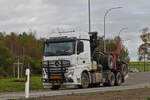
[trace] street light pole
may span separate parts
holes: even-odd
[[[106,22],[106,17],[111,10],[123,8],[121,7],[114,7],[109,9],[108,9],[105,14],[104,17],[104,52],[106,52],[106,44],[105,40],[106,34],[106,24],[105,20]]]
[[[146,70],[145,58],[145,51],[144,54],[144,72],[146,71],[145,68]]]
[[[126,27],[121,29],[120,28],[120,32],[119,30],[118,36],[120,36],[121,32],[128,29],[128,27]]]
[[[90,0],[88,0],[88,6],[89,18],[89,32],[91,32],[91,4]]]
[[[146,43],[144,46],[145,49],[144,50],[144,73],[146,70]]]

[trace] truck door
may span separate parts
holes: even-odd
[[[81,65],[89,63],[88,59],[87,55],[88,57],[88,50],[85,50],[85,46],[86,46],[84,41],[81,41],[81,40],[77,42],[77,59],[78,65]]]

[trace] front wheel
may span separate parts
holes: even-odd
[[[88,88],[89,87],[89,83],[90,83],[89,77],[87,73],[82,73],[81,78],[81,86],[80,84],[79,88]]]
[[[59,90],[60,86],[61,85],[53,85],[51,89],[54,90]]]

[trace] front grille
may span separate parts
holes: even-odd
[[[44,61],[42,65],[42,68],[44,68],[49,78],[49,83],[50,82],[64,82],[65,80],[65,76],[63,75],[67,72],[68,68],[69,66],[70,68],[70,61],[66,60],[52,60],[48,61]],[[50,77],[53,76],[62,76],[61,79],[51,79]]]
[[[49,68],[44,68],[46,69],[46,73],[50,75],[63,75],[61,74],[66,73],[67,69],[66,68],[58,67],[47,67]]]

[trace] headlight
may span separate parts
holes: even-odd
[[[74,73],[74,70],[72,70],[69,74],[70,77],[72,77]]]
[[[48,65],[48,61],[43,61],[42,63],[42,67],[47,67]]]
[[[67,72],[69,73],[66,73],[66,77],[72,77],[74,73],[74,70],[70,70],[70,71]]]
[[[48,62],[47,61],[43,61],[43,65],[48,65]]]

